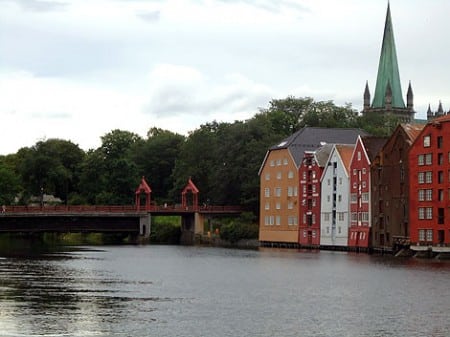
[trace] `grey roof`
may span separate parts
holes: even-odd
[[[305,151],[313,151],[324,145],[325,143],[344,144],[355,144],[357,139],[358,135],[364,136],[368,136],[369,134],[363,130],[352,128],[332,128],[310,127],[304,127],[279,143],[279,144],[272,146],[269,151],[286,148],[289,150],[294,160],[297,167],[298,167],[302,161],[303,157]]]
[[[315,151],[315,158],[317,162],[320,167],[324,167],[326,164],[328,160],[330,154],[333,148],[334,144],[331,144],[327,143],[326,145],[322,146]]]

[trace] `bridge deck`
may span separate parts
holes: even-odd
[[[139,210],[133,205],[113,205],[109,206],[87,205],[69,205],[65,206],[57,205],[45,205],[44,207],[36,206],[7,206],[2,214],[6,216],[34,215],[39,216],[56,214],[61,215],[70,215],[103,216],[110,214],[113,216],[120,216],[120,214],[127,216],[131,215],[140,216],[148,213],[164,215],[179,215],[196,212],[206,214],[238,214],[242,212],[241,206],[205,206],[191,207],[193,206],[183,207],[180,205],[152,205],[148,208],[141,207]]]

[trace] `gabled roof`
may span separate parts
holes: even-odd
[[[370,160],[371,163],[373,160],[384,145],[388,139],[388,137],[387,137],[365,136],[361,138],[362,142],[369,160]]]
[[[135,192],[137,194],[141,193],[143,192],[148,194],[152,192],[150,187],[147,182],[146,183],[145,177],[142,177],[141,181]]]
[[[350,170],[350,165],[352,156],[354,151],[355,145],[351,144],[337,144],[335,147],[337,152],[338,152],[343,164],[344,168],[346,169],[347,175],[349,174]]]
[[[372,103],[373,108],[385,108],[385,97],[387,90],[391,90],[392,100],[392,107],[401,108],[405,108],[405,104],[402,95],[398,64],[393,30],[390,9],[389,2],[388,4],[385,25],[378,70],[377,79],[374,97]]]
[[[270,147],[266,155],[259,171],[260,174],[270,151],[284,149],[288,149],[294,161],[297,168],[300,166],[305,151],[313,151],[326,144],[326,143],[339,144],[355,144],[358,135],[368,136],[369,134],[363,130],[352,128],[333,128],[311,127],[304,127],[290,136],[280,142],[276,145]]]
[[[428,124],[435,124],[437,122],[450,122],[450,115],[445,115],[438,117],[429,122]]]
[[[325,144],[325,145],[316,150],[314,154],[316,162],[317,162],[318,166],[323,167],[325,166],[328,160],[330,154],[333,148],[334,144]]]
[[[411,143],[414,142],[414,141],[423,129],[425,125],[426,124],[401,124],[397,127],[403,129],[405,133],[408,137],[410,139]]]

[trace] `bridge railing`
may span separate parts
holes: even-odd
[[[42,207],[40,206],[6,206],[5,211],[7,213],[68,213],[72,212],[75,213],[98,212],[118,213],[129,212],[136,212],[136,207],[133,205],[113,205],[109,206],[90,205],[46,205]]]
[[[181,204],[169,205],[165,204],[163,205],[151,205],[149,210],[142,206],[138,209],[135,205],[44,205],[43,207],[39,206],[6,206],[2,213],[90,213],[88,212],[97,213],[134,213],[139,211],[142,212],[194,212],[194,211],[215,213],[226,212],[238,212],[242,211],[242,207],[238,206],[220,206],[216,205],[188,206],[182,206]]]

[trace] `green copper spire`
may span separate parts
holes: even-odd
[[[388,4],[383,39],[379,63],[376,86],[372,106],[374,108],[385,108],[385,98],[388,85],[389,83],[392,95],[391,106],[394,108],[405,108],[404,99],[403,101],[398,65],[395,44],[391,18],[389,2]]]

